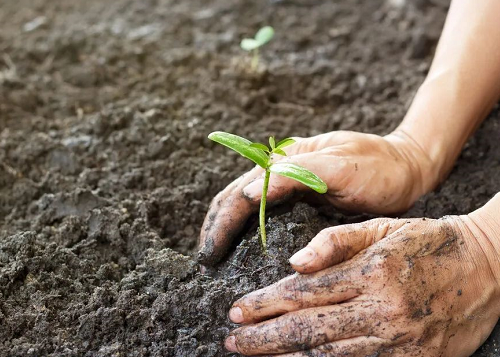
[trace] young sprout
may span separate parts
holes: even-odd
[[[270,41],[274,35],[274,29],[270,26],[265,26],[259,30],[256,34],[254,38],[246,38],[241,41],[240,47],[244,50],[249,51],[253,51],[253,56],[251,64],[251,67],[254,72],[257,69],[259,61],[259,48]]]
[[[244,138],[229,133],[217,131],[210,134],[208,138],[233,150],[252,161],[264,169],[265,173],[261,200],[259,218],[262,250],[267,253],[267,240],[265,226],[265,212],[268,187],[271,173],[290,178],[297,181],[322,194],[327,192],[327,186],[324,181],[312,172],[296,164],[285,162],[272,163],[272,157],[274,153],[282,156],[286,156],[286,152],[282,149],[292,144],[296,141],[290,138],[286,138],[276,143],[274,137],[269,137],[269,143],[270,147],[260,143],[254,143]]]

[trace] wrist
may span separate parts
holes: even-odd
[[[472,131],[465,128],[456,128],[457,123],[450,122],[454,117],[453,109],[461,107],[454,99],[450,98],[445,99],[446,95],[442,93],[446,85],[437,83],[446,79],[441,79],[431,80],[427,79],[419,89],[402,123],[396,130],[403,131],[413,138],[426,153],[432,163],[437,179],[436,185],[443,181],[447,176],[467,139]],[[472,121],[463,119],[459,121],[466,124]],[[447,104],[443,105],[444,100]]]
[[[462,218],[468,223],[468,227],[477,239],[487,257],[493,272],[500,286],[500,193],[497,193],[486,205]]]
[[[434,186],[443,181],[448,175],[467,140],[490,110],[495,102],[490,95],[486,95],[479,89],[476,94],[470,91],[467,78],[460,70],[452,68],[440,68],[431,72],[419,89],[403,121],[396,131],[404,132],[413,139],[426,154],[432,164],[433,171],[437,176]]]
[[[432,159],[420,144],[409,134],[405,130],[398,128],[393,132],[385,136],[385,139],[391,143],[403,157],[408,164],[412,173],[413,181],[412,198],[412,202],[414,202],[423,195],[433,190],[440,181],[439,171],[437,168],[438,163],[432,160]]]

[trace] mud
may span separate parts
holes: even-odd
[[[269,258],[261,256],[254,222],[250,222],[225,263],[201,276],[194,261],[196,239],[211,198],[227,184],[251,167],[247,161],[206,140],[209,131],[226,130],[260,141],[269,136],[309,136],[332,130],[356,130],[384,135],[399,123],[411,98],[427,72],[446,12],[446,1],[397,2],[383,0],[338,2],[288,0],[227,2],[222,0],[196,0],[179,2],[171,0],[69,1],[19,0],[0,4],[0,269],[0,356],[225,356],[221,343],[232,327],[226,316],[230,303],[247,292],[273,282],[290,273],[286,259],[326,226],[365,220],[367,216],[346,216],[330,208],[313,208],[303,204],[276,207],[268,224]],[[468,212],[482,205],[500,189],[499,112],[497,108],[468,144],[448,181],[416,204],[406,217],[437,217]],[[262,53],[262,69],[256,74],[247,72],[249,58],[238,47],[239,40],[267,23],[275,27],[277,36]],[[474,356],[500,356],[500,327]]]

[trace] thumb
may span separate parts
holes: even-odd
[[[387,218],[380,218],[361,223],[337,226],[325,229],[315,236],[307,246],[293,255],[289,261],[293,268],[300,273],[308,273],[315,272],[340,263],[349,259],[378,241],[402,227],[407,221]]]
[[[274,202],[283,200],[293,195],[295,192],[300,191],[310,190],[307,186],[295,180],[272,173],[270,179],[267,194],[267,200],[270,202]],[[301,154],[288,157],[278,162],[283,162],[292,163],[303,167],[313,172],[321,177],[325,176],[324,169],[324,161],[320,152],[315,152],[311,153]],[[262,176],[247,185],[243,190],[243,194],[254,203],[256,203],[261,200],[264,181],[264,177]]]

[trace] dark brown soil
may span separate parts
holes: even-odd
[[[207,133],[221,129],[263,141],[267,136],[310,135],[341,129],[386,134],[399,123],[415,91],[425,75],[446,13],[446,1],[421,0],[399,7],[405,1],[359,0],[336,2],[309,0],[226,1],[222,0],[123,0],[119,1],[19,0],[0,4],[0,246],[0,356],[224,356],[221,341],[232,327],[225,316],[232,301],[245,293],[279,279],[290,272],[286,259],[325,226],[367,219],[362,216],[347,217],[330,209],[316,209],[300,203],[275,209],[269,224],[270,259],[259,255],[254,226],[249,225],[248,233],[229,259],[207,276],[200,275],[193,259],[198,232],[211,198],[233,179],[249,168],[251,164],[206,140]],[[466,213],[484,204],[500,188],[499,113],[497,109],[469,143],[447,183],[421,200],[406,216],[413,217]],[[248,58],[238,47],[239,40],[267,23],[275,27],[278,35],[262,53],[266,70],[257,75],[247,72]],[[474,357],[500,356],[500,327]]]

